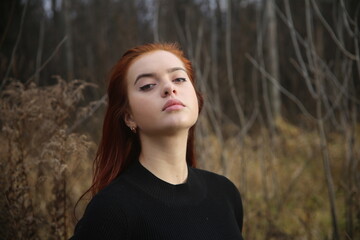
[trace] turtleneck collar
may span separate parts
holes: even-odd
[[[188,175],[187,179],[184,183],[178,184],[172,184],[165,181],[157,177],[151,172],[147,169],[138,161],[134,161],[132,165],[119,176],[124,176],[124,179],[131,183],[144,192],[161,201],[170,206],[188,205],[192,205],[196,204],[202,200],[206,194],[207,189],[203,179],[196,172],[196,170],[188,166]]]

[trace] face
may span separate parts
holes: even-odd
[[[179,130],[187,130],[194,125],[198,117],[198,101],[194,87],[189,77],[181,60],[171,53],[166,51],[159,50],[145,54],[134,61],[129,68],[127,73],[128,97],[130,107],[129,112],[125,117],[125,121],[129,127],[137,127],[140,134],[161,134],[172,133]]]

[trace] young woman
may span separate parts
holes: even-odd
[[[203,104],[203,99],[195,87],[194,76],[191,64],[184,56],[182,51],[174,44],[147,44],[128,50],[114,67],[108,87],[108,105],[103,127],[103,134],[94,164],[95,173],[91,190],[94,196],[87,207],[83,217],[77,224],[72,240],[79,239],[109,239],[134,240],[141,239],[222,240],[242,240],[243,211],[240,195],[236,187],[225,177],[195,168],[194,141],[194,127]]]

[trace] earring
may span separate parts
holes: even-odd
[[[133,126],[131,127],[130,128],[133,133],[136,133],[136,127]]]

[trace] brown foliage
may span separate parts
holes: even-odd
[[[0,153],[1,159],[0,166],[2,173],[0,184],[6,198],[0,205],[1,211],[6,213],[0,227],[0,239],[67,239],[70,235],[69,231],[73,226],[72,212],[75,201],[90,183],[91,175],[91,161],[89,161],[89,150],[94,150],[94,143],[84,135],[68,132],[68,124],[71,124],[79,104],[82,99],[82,92],[89,84],[83,81],[77,80],[66,82],[57,76],[57,84],[45,87],[38,87],[34,85],[27,87],[18,81],[12,80],[8,87],[1,93],[0,104],[0,118],[2,130],[0,136]]]
[[[324,172],[322,168],[322,157],[320,149],[320,137],[315,129],[304,129],[280,119],[276,122],[277,132],[276,136],[271,136],[271,132],[266,128],[260,126],[256,133],[246,135],[243,140],[230,135],[221,142],[207,127],[206,119],[202,118],[199,125],[204,128],[201,133],[201,138],[197,139],[198,147],[199,167],[224,174],[232,180],[239,188],[242,195],[244,210],[244,238],[253,240],[260,239],[327,239],[331,234],[331,222],[328,211],[329,207],[328,194],[324,180]],[[329,150],[332,161],[332,168],[336,190],[336,204],[340,213],[339,218],[341,239],[358,239],[360,231],[354,231],[353,238],[346,238],[345,215],[347,207],[344,203],[346,199],[346,194],[349,190],[344,182],[343,172],[345,167],[343,162],[346,155],[345,138],[341,133],[333,131],[328,137]],[[354,229],[359,229],[360,223],[356,216],[359,216],[360,202],[360,193],[354,185],[352,190],[354,223]],[[229,123],[224,123],[222,128],[234,133],[239,131]],[[357,141],[354,154],[358,160],[360,156],[360,147]],[[359,172],[360,168],[358,164],[354,171]],[[225,168],[221,162],[221,158],[224,158]],[[357,129],[356,140],[360,136]]]

